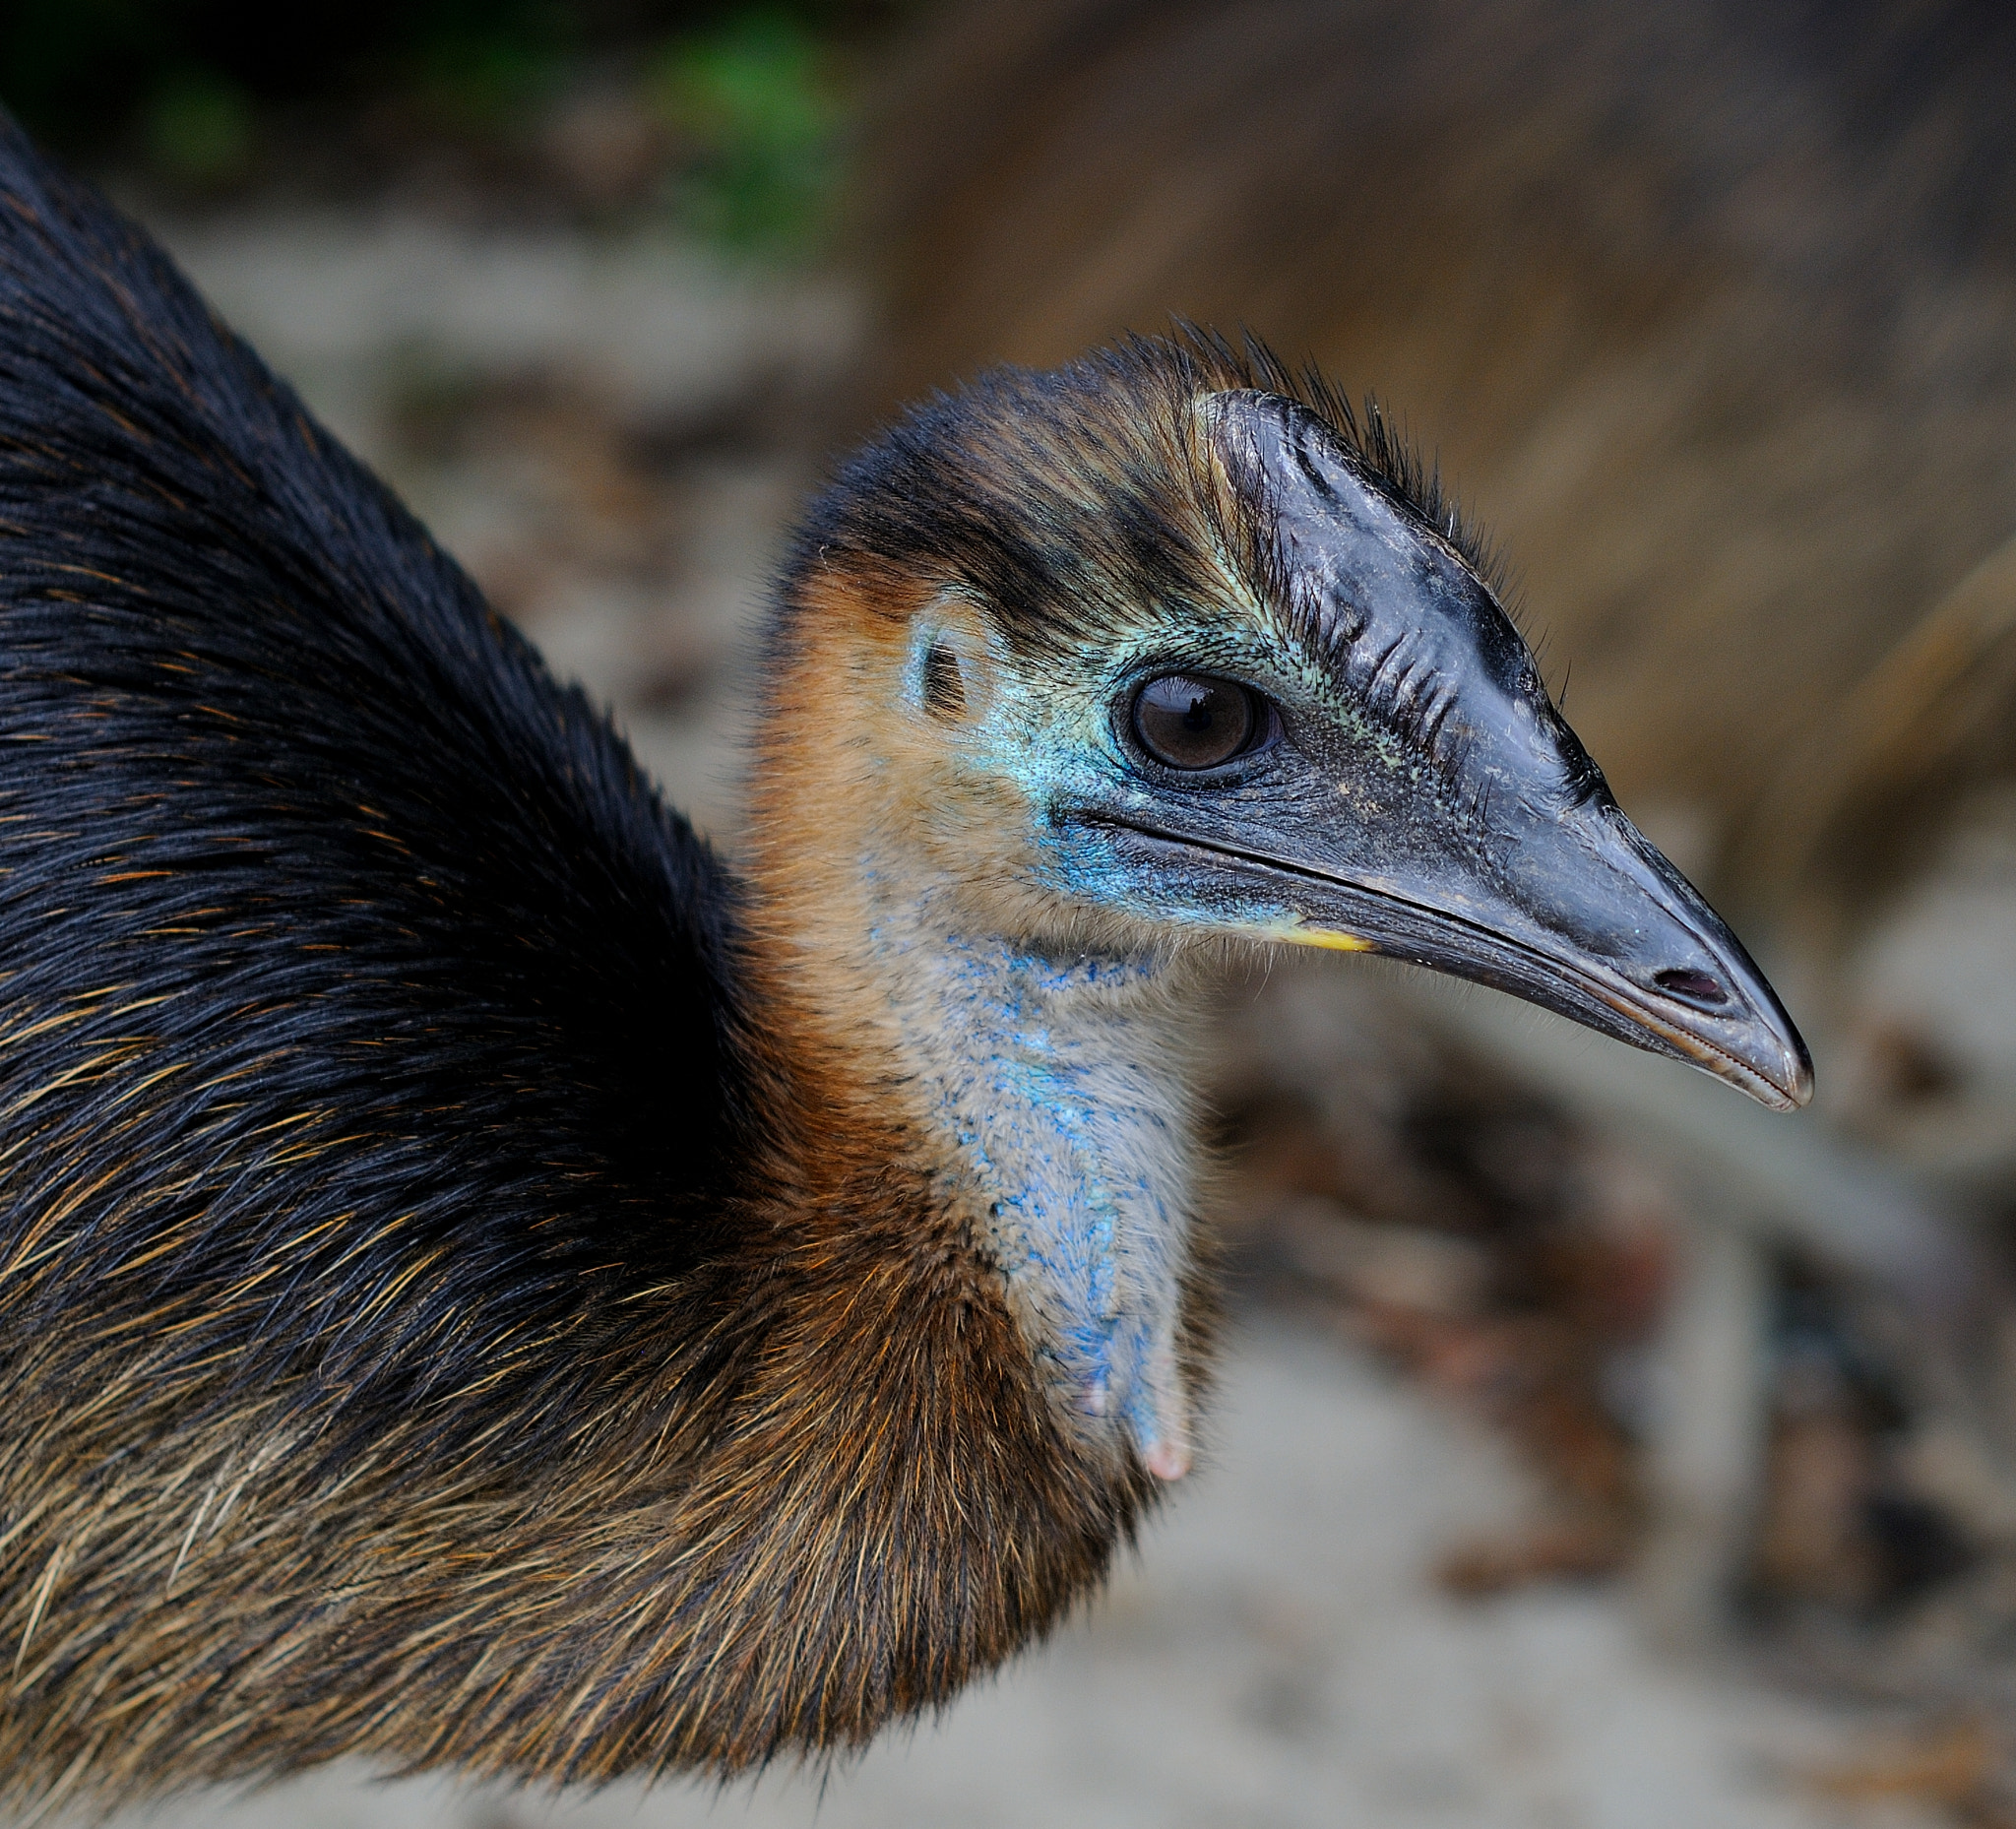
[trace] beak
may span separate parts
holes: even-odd
[[[1081,811],[1103,832],[1104,866],[1125,872],[1137,902],[1160,903],[1166,914],[1268,939],[1377,952],[1506,990],[1606,1035],[1704,1069],[1776,1109],[1802,1106],[1812,1095],[1811,1057],[1782,1004],[1727,924],[1618,809],[1600,774],[1545,694],[1530,653],[1491,593],[1456,546],[1307,410],[1271,395],[1214,396],[1210,435],[1266,554],[1255,570],[1276,581],[1278,642],[1289,662],[1247,683],[1269,700],[1270,739],[1226,767],[1185,776],[1130,752],[1127,788]],[[1125,719],[1115,717],[1115,741],[1127,750]]]
[[[1356,872],[1329,847],[1287,844],[1219,829],[1178,831],[1138,824],[1113,827],[1114,842],[1146,873],[1206,883],[1230,921],[1258,937],[1342,950],[1380,953],[1509,992],[1617,1040],[1700,1067],[1776,1110],[1803,1106],[1812,1096],[1812,1065],[1805,1044],[1773,990],[1729,927],[1603,793],[1558,822],[1552,834],[1522,833],[1512,821],[1481,835],[1493,867],[1477,870],[1471,847],[1443,856],[1418,853],[1413,864]]]

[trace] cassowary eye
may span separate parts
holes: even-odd
[[[1133,704],[1133,727],[1136,738],[1146,752],[1166,767],[1196,772],[1223,764],[1251,747],[1266,728],[1265,709],[1255,693],[1236,682],[1203,675],[1173,674],[1151,680],[1138,691]]]

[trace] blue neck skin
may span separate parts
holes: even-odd
[[[1146,957],[1052,956],[962,927],[947,897],[914,896],[880,899],[867,932],[872,972],[888,997],[928,1124],[956,1166],[954,1195],[969,1201],[1066,1421],[1093,1436],[1127,1433],[1151,1473],[1172,1480],[1189,1466],[1189,1408],[1177,1362],[1176,1340],[1197,1162],[1184,1039],[1167,968]]]

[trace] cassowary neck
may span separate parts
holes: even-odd
[[[947,1190],[1003,1275],[1015,1312],[1056,1407],[1074,1430],[1129,1438],[1151,1473],[1174,1479],[1189,1465],[1189,1420],[1178,1351],[1197,1160],[1187,1083],[1185,1040],[1168,969],[1145,957],[1046,951],[988,932],[949,895],[904,884],[901,872],[865,870],[865,944],[856,961],[871,997],[882,1005],[918,1123],[943,1167]]]
[[[900,593],[886,603],[840,570],[810,574],[776,676],[752,788],[752,883],[768,1032],[799,1065],[800,1083],[848,1109],[815,1125],[839,1138],[835,1167],[857,1184],[844,1204],[908,1215],[918,1239],[949,1231],[993,1291],[1029,1356],[1013,1372],[1110,1497],[1132,1492],[1141,1472],[1173,1479],[1189,1465],[1190,1408],[1183,1367],[1202,1360],[1204,1317],[1190,1271],[1200,1156],[1192,1110],[1186,1013],[1196,1007],[1189,968],[1143,951],[1029,939],[1058,926],[1057,910],[1018,893],[1029,808],[1010,787],[976,787],[944,769],[947,734],[901,710],[915,603]],[[882,1134],[874,1153],[856,1146],[868,1130]],[[808,1189],[830,1168],[806,1163]]]

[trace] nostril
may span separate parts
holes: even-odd
[[[1709,975],[1692,969],[1672,968],[1655,974],[1654,981],[1660,988],[1678,998],[1699,1004],[1720,1005],[1728,1002],[1728,994],[1720,983]]]

